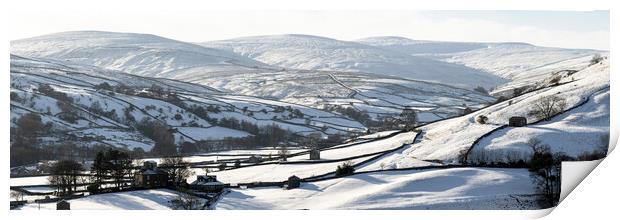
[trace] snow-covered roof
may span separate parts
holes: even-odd
[[[191,183],[193,185],[220,185],[224,183],[217,181],[216,176],[208,175],[198,175],[196,180]]]
[[[149,175],[166,174],[167,172],[163,170],[158,168],[153,168],[155,169],[142,169],[141,168],[140,173],[144,175],[144,174]]]

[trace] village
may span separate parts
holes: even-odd
[[[216,170],[220,171],[241,168],[241,164],[246,167],[269,161],[279,163],[287,157],[303,155],[299,153],[285,155],[282,159],[278,157],[263,160],[260,155],[252,155],[244,159],[222,160],[218,162],[204,161],[191,163],[184,161],[179,157],[162,159],[167,163],[162,165],[153,160],[139,160],[142,164],[135,166],[129,165],[125,168],[131,171],[119,171],[124,173],[120,179],[108,178],[87,172],[81,172],[77,170],[68,170],[58,175],[55,179],[65,178],[71,181],[55,181],[50,178],[49,183],[35,186],[27,186],[11,187],[12,194],[17,200],[11,202],[11,209],[16,208],[29,202],[38,203],[56,203],[57,210],[70,210],[70,200],[92,195],[151,189],[167,189],[177,191],[186,195],[170,201],[171,205],[179,208],[208,209],[221,195],[226,193],[228,188],[242,188],[275,186],[290,189],[299,187],[302,180],[293,174],[284,182],[256,182],[231,184],[218,181],[216,174],[194,175],[195,180],[188,183],[186,178],[193,174],[190,167],[206,167],[205,170]],[[320,152],[317,148],[303,152],[311,160],[320,160]],[[37,187],[49,187],[56,190],[47,193],[33,192],[27,189]],[[22,200],[24,196],[35,196],[40,199],[30,201]],[[91,178],[107,179],[111,181],[99,180],[98,184],[89,183]],[[233,165],[228,168],[226,161]],[[108,173],[120,172],[116,170]]]
[[[244,189],[259,187],[277,187],[286,190],[298,188],[303,182],[337,178],[351,175],[355,173],[355,168],[363,163],[351,164],[349,160],[361,155],[335,160],[321,160],[321,150],[329,150],[333,147],[320,148],[316,147],[309,150],[304,150],[293,153],[286,148],[280,149],[277,155],[241,154],[233,159],[225,159],[209,161],[185,161],[183,156],[172,157],[153,160],[147,160],[138,159],[130,161],[125,161],[125,167],[115,170],[109,170],[103,174],[93,166],[89,172],[85,172],[81,169],[67,169],[60,172],[57,171],[48,177],[48,184],[11,187],[11,196],[16,200],[10,202],[11,209],[17,208],[30,202],[38,204],[55,204],[56,210],[71,210],[71,200],[106,193],[113,193],[154,189],[166,189],[179,192],[179,196],[172,200],[168,201],[170,206],[176,209],[213,209],[213,205],[232,188]],[[297,163],[306,164],[330,162],[331,161],[347,161],[337,166],[336,171],[320,178],[313,177],[301,179],[293,173],[284,181],[232,183],[226,183],[218,181],[217,174],[223,171],[268,164],[278,164]],[[412,132],[415,127],[402,125],[408,129],[396,131],[386,136],[371,138],[361,141],[350,141],[354,144],[345,144],[339,148],[353,146],[360,142],[365,143],[392,137],[400,133]],[[522,127],[527,125],[527,117],[514,116],[509,118],[506,126],[513,127]],[[50,192],[33,192],[28,188],[49,187],[54,190]],[[374,159],[394,151],[393,148],[383,152],[376,153]],[[510,167],[515,165],[505,164],[494,164],[487,167]],[[205,169],[204,175],[194,175],[195,169]],[[306,159],[290,161],[286,158],[297,158],[306,156]],[[122,152],[110,151],[106,154],[122,154]],[[122,166],[123,162],[114,158],[117,165]],[[191,175],[194,180],[190,182],[186,181]],[[25,200],[24,196],[37,199]],[[482,118],[476,118],[480,121],[487,120]],[[222,154],[222,158],[226,158],[226,154]],[[74,167],[82,165],[74,163]],[[156,162],[163,161],[162,165]]]

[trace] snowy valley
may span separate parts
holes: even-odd
[[[374,37],[348,41],[308,35],[278,35],[245,37],[226,40],[190,43],[144,34],[82,31],[58,33],[11,42],[11,195],[21,196],[20,210],[56,209],[56,202],[66,197],[73,209],[188,209],[218,209],[540,209],[540,195],[530,171],[538,156],[558,156],[567,160],[591,160],[606,155],[609,135],[610,73],[607,51],[540,47],[524,43],[485,43],[426,41],[395,37]],[[73,161],[83,168],[71,171],[72,183],[62,185],[54,181],[57,161]],[[111,152],[126,153],[124,168],[101,168],[102,160],[114,164],[116,157]],[[145,173],[168,176],[165,184],[144,182]]]

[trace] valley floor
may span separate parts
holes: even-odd
[[[155,210],[170,209],[168,200],[169,201],[177,197],[177,192],[163,189],[158,189],[154,190],[144,190],[124,192],[104,194],[89,196],[77,199],[69,200],[71,206],[71,210]],[[23,210],[56,210],[56,203],[41,203],[40,206],[36,203],[30,203],[18,209]]]
[[[322,181],[302,183],[301,187],[297,189],[286,190],[278,188],[234,189],[216,204],[216,209],[531,209],[535,208],[531,195],[534,191],[528,171],[524,169],[466,168],[443,169],[416,171],[385,171],[355,175],[343,178]]]
[[[215,209],[274,209],[278,210],[285,209],[485,209],[535,209],[533,187],[527,169],[469,168],[442,169],[401,171],[387,171],[359,174],[342,178],[312,182],[303,182],[300,188],[287,190],[277,187],[242,189],[232,189],[215,204]],[[153,189],[95,195],[69,200],[72,210],[154,210],[171,209],[169,201],[178,197],[178,192],[165,189]],[[18,209],[23,210],[56,210],[56,203],[30,203]]]

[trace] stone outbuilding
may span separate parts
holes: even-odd
[[[157,163],[153,161],[145,161],[142,168],[135,174],[134,178],[134,182],[135,186],[139,187],[148,188],[160,188],[169,186],[170,182],[169,174],[164,170],[157,167]]]
[[[527,125],[527,119],[524,117],[519,116],[509,117],[509,126],[514,127],[522,127]]]
[[[262,160],[262,158],[255,155],[253,155],[249,157],[248,160],[249,163],[260,163]]]
[[[309,154],[309,159],[312,160],[320,160],[320,150],[316,149],[312,149]]]
[[[62,201],[57,202],[56,206],[56,210],[70,210],[70,203],[64,200],[60,200]]]

